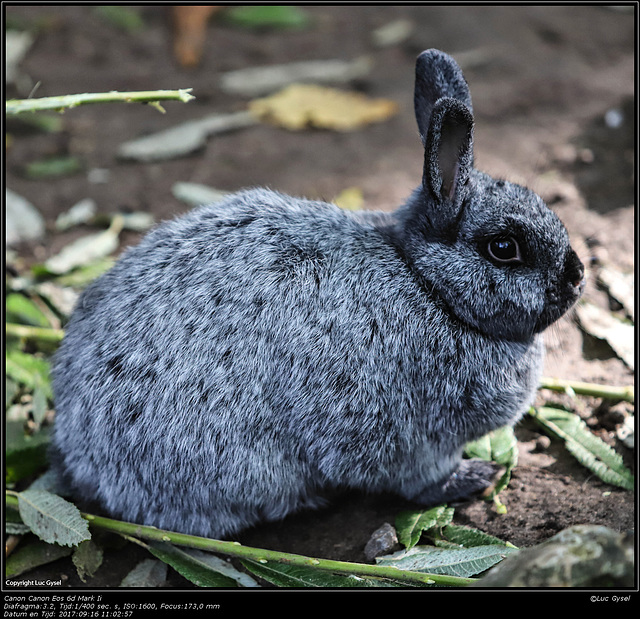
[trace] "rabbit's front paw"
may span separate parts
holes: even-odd
[[[457,469],[446,479],[439,483],[428,486],[412,499],[423,505],[432,505],[469,498],[486,490],[491,486],[497,474],[501,471],[501,467],[494,463],[476,459],[470,459],[462,461]]]

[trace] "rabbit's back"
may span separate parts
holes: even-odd
[[[334,432],[340,442],[349,439],[338,429],[363,413],[378,385],[380,368],[364,364],[365,353],[389,328],[389,308],[378,295],[401,285],[397,262],[374,227],[362,225],[333,205],[291,199],[266,190],[251,190],[159,226],[120,259],[116,265],[82,294],[53,365],[57,416],[53,465],[74,495],[93,498],[110,513],[133,521],[215,535],[246,526],[254,520],[278,518],[295,507],[317,504],[316,488],[323,485],[322,461],[332,458]],[[382,437],[386,423],[382,418],[378,427],[357,430]],[[406,353],[397,341],[389,339],[399,360]]]
[[[453,466],[465,441],[486,431],[488,413],[499,426],[518,417],[536,385],[539,347],[494,344],[460,324],[424,289],[378,228],[331,205],[290,199],[263,189],[235,195],[223,204],[203,208],[157,228],[82,295],[53,366],[57,413],[54,465],[77,495],[95,497],[104,509],[122,518],[219,537],[260,520],[276,519],[299,507],[318,505],[323,487],[346,486],[396,491],[409,496]]]

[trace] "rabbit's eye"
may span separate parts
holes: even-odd
[[[522,258],[519,246],[516,240],[511,237],[498,237],[489,241],[487,248],[491,258],[500,263],[518,263],[522,262]]]

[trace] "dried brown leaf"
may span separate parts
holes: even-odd
[[[211,6],[173,6],[173,21],[175,30],[174,47],[175,56],[183,67],[193,67],[199,64],[206,39],[206,31],[209,18],[223,7],[215,5]]]

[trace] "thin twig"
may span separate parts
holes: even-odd
[[[86,104],[122,102],[126,103],[135,102],[147,103],[164,112],[158,101],[173,100],[187,102],[196,98],[189,92],[193,89],[186,89],[127,92],[89,93],[48,97],[34,99],[8,100],[5,104],[5,111],[7,115],[12,115],[29,112],[49,110],[62,111]]]
[[[237,542],[221,541],[162,530],[151,527],[133,524],[89,514],[81,514],[92,526],[144,539],[167,542],[183,546],[216,552],[236,557],[252,559],[259,562],[274,561],[285,564],[315,568],[336,573],[370,576],[424,584],[434,584],[448,586],[468,586],[476,579],[407,571],[392,567],[320,559],[287,553],[243,546]]]
[[[540,383],[540,388],[561,392],[573,392],[576,394],[587,395],[609,399],[618,400],[623,400],[634,404],[634,386],[611,386],[543,377]]]

